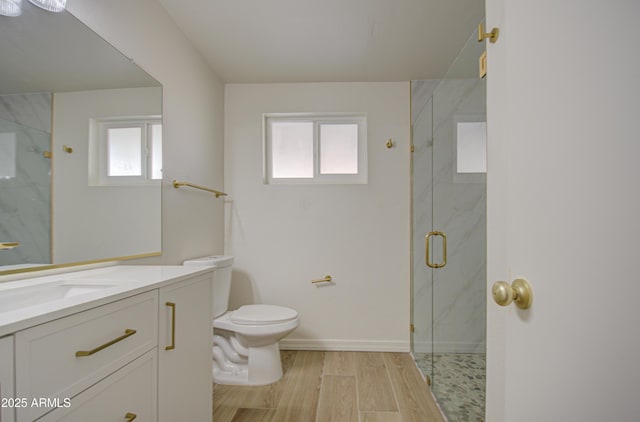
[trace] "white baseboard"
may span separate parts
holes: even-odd
[[[380,341],[358,340],[326,339],[284,339],[279,342],[281,350],[307,350],[330,351],[360,351],[383,352],[409,352],[410,346],[409,341]]]

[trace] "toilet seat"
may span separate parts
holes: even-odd
[[[265,325],[278,324],[296,319],[298,316],[298,312],[292,309],[280,306],[272,305],[257,304],[255,305],[245,305],[232,312],[229,319],[233,323],[240,325]]]
[[[254,314],[258,311],[250,308],[240,313],[239,318],[242,322],[237,322],[233,321],[234,315],[237,311],[230,311],[213,320],[214,333],[218,330],[223,330],[234,333],[239,336],[243,337],[248,336],[244,341],[262,345],[279,341],[283,337],[293,330],[298,327],[300,321],[296,311],[286,308],[270,305],[262,305],[281,309],[270,309],[262,316]],[[277,314],[281,318],[288,318],[284,321],[265,321],[269,319],[277,319]],[[246,319],[242,318],[246,311],[247,313]],[[296,315],[292,318],[289,318],[291,315]],[[260,306],[258,305],[248,305],[251,306]],[[278,340],[274,340],[277,336]]]

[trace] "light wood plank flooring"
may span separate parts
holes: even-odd
[[[279,382],[267,386],[249,387],[214,385],[213,402],[213,421],[218,422],[330,422],[444,422],[427,386],[422,379],[409,353],[349,352],[281,351],[284,375]]]

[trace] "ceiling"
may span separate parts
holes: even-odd
[[[217,75],[226,83],[397,81],[441,78],[484,16],[484,0],[158,0],[205,58]]]

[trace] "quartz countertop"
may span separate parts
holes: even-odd
[[[21,290],[36,293],[31,304],[28,297],[30,294],[23,295],[25,303],[20,305],[0,305],[0,337],[40,324],[118,300],[178,282],[182,280],[214,271],[212,266],[176,266],[153,265],[146,266],[130,265],[115,265],[106,267],[17,280],[0,283],[0,298],[11,300],[11,295],[19,294]],[[46,298],[46,289],[60,285],[76,287],[76,293],[68,297]],[[38,299],[36,297],[39,290],[45,295]]]

